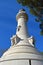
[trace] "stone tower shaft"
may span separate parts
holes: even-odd
[[[28,16],[24,10],[22,8],[17,15],[16,18],[18,22],[17,29],[16,33],[18,37],[20,37],[22,39],[28,38],[28,37],[27,24]]]

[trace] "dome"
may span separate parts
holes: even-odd
[[[21,41],[17,44],[13,46],[12,46],[3,54],[2,59],[2,60],[13,59],[21,59],[21,58],[25,59],[23,58],[28,59],[26,58],[30,59],[34,59],[37,60],[35,59],[43,60],[43,55],[39,54],[41,53],[37,51],[34,47],[34,46],[31,45],[28,41],[24,40],[22,41]]]

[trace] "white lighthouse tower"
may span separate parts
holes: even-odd
[[[17,14],[16,18],[18,23],[17,28],[16,35],[13,35],[11,38],[11,46],[3,55],[1,59],[0,57],[0,65],[43,65],[43,55],[42,55],[35,49],[34,44],[34,40],[33,36],[29,36],[27,29],[27,26],[28,16],[25,11],[24,9],[21,9]]]

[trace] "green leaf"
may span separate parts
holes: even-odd
[[[43,30],[41,30],[40,33],[40,35],[43,35]]]
[[[30,13],[36,16],[37,16],[37,13],[32,9],[30,9]]]

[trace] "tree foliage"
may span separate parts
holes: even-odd
[[[39,28],[41,29],[41,30],[40,34],[43,35],[43,0],[17,0],[19,4],[23,4],[21,5],[26,6],[30,9],[30,13],[35,16],[36,16],[35,22],[36,20],[36,22],[40,22]]]

